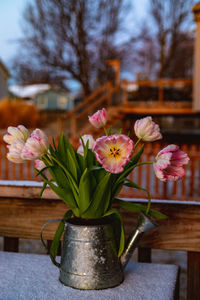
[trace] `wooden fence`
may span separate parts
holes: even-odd
[[[159,199],[167,199],[187,201],[200,201],[200,144],[182,145],[181,148],[183,151],[187,152],[190,158],[190,162],[186,167],[186,173],[182,180],[174,182],[163,183],[155,177],[152,165],[146,165],[136,168],[130,175],[130,179],[150,191],[152,198]],[[36,177],[33,169],[34,163],[30,161],[23,164],[15,164],[8,161],[6,157],[7,149],[5,143],[1,142],[0,145],[0,180],[41,180],[40,178]],[[153,161],[157,153],[165,146],[155,142],[153,143],[147,143],[142,157],[142,161]],[[146,194],[135,189],[124,187],[119,195],[122,197],[145,198]]]

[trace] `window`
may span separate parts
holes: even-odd
[[[40,96],[39,99],[38,104],[40,109],[41,108],[47,108],[48,104],[48,100],[46,96]]]
[[[58,98],[58,108],[65,109],[67,108],[67,98],[65,96],[61,96],[59,97]]]

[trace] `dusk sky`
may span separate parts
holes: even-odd
[[[9,61],[11,57],[15,54],[16,48],[16,39],[18,39],[21,35],[20,21],[24,7],[29,0],[8,0],[4,1],[0,1],[0,59],[2,59],[5,64],[9,64]]]
[[[22,24],[22,20],[23,20],[22,16],[24,8],[26,4],[31,2],[31,0],[7,0],[5,1],[0,1],[0,59],[2,59],[4,63],[9,65],[10,60],[17,51],[17,44],[16,40],[22,36],[22,32],[20,24]],[[134,1],[134,7],[137,11],[137,16],[143,17],[146,6],[147,0]]]

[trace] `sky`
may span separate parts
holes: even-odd
[[[16,40],[22,36],[22,31],[20,25],[20,20],[23,13],[23,10],[25,6],[28,1],[30,2],[30,0],[9,0],[3,1],[1,0],[0,3],[0,59],[2,59],[4,63],[9,65],[11,59],[17,50],[17,45]]]
[[[18,50],[17,44],[17,40],[23,35],[22,29],[23,17],[23,12],[26,4],[32,2],[32,0],[1,0],[0,3],[0,58],[7,67],[8,69],[10,68],[12,59],[15,55]],[[141,1],[134,0],[134,9],[137,13],[135,15],[134,22],[141,20],[145,16],[148,0],[139,0]],[[12,83],[12,77],[10,81]]]

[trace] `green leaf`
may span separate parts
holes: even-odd
[[[115,198],[114,203],[118,204],[118,205],[126,210],[129,210],[127,211],[138,213],[142,211],[143,212],[147,211],[146,210],[146,206],[128,201],[126,201]]]
[[[86,211],[90,204],[90,194],[91,188],[90,183],[90,178],[89,173],[87,167],[81,177],[79,185],[79,202],[80,214],[80,216],[82,212]]]
[[[124,182],[122,182],[118,184],[117,187],[115,187],[112,191],[112,199],[116,197],[120,192],[124,184]]]
[[[46,181],[45,183],[44,181],[42,188],[40,192],[40,197],[42,197],[44,191],[47,185]]]
[[[56,157],[60,160],[69,171],[70,169],[70,159],[67,154],[67,149],[70,153],[70,156],[72,159],[76,167],[77,173],[79,175],[80,175],[79,170],[79,166],[77,160],[77,154],[75,150],[69,141],[64,135],[63,133],[62,133],[59,139],[57,155]]]
[[[114,203],[118,204],[121,207],[128,211],[137,213],[142,212],[146,213],[146,206],[141,204],[135,203],[129,201],[121,200],[116,198],[114,201]],[[150,216],[160,219],[164,219],[168,218],[167,216],[155,210],[150,210],[149,213]]]
[[[149,215],[158,219],[167,219],[168,217],[168,216],[158,211],[150,209],[152,210],[149,211]]]
[[[108,136],[112,135],[113,130],[112,126],[111,126],[108,131]]]
[[[55,259],[57,255],[60,239],[64,230],[64,223],[61,221],[59,224],[55,234],[54,237],[50,250],[50,256],[53,263],[55,264]],[[70,219],[73,213],[72,214],[72,210],[68,210],[70,211],[67,211],[65,215],[63,216],[63,220],[67,220]]]
[[[74,179],[70,173],[65,167],[59,160],[52,156],[52,158],[62,169],[66,175],[69,181],[70,186],[72,190],[74,196],[76,200],[77,202],[78,200],[78,191],[79,193],[78,187]]]
[[[108,189],[111,173],[106,173],[106,174],[97,185],[97,186],[92,196],[92,200],[88,209],[84,214],[84,217],[89,216],[87,217],[91,216],[94,218],[102,217],[104,212],[104,208],[108,201],[106,197],[108,194]],[[106,202],[105,200],[106,198]]]
[[[68,168],[70,171],[70,172],[76,181],[77,183],[77,167],[75,162],[73,158],[69,149],[67,149],[68,163]]]
[[[53,146],[55,151],[57,151],[56,147],[55,140],[56,139],[52,138]]]
[[[117,209],[113,208],[108,211],[108,212],[104,214],[104,216],[108,216],[114,214],[118,220],[118,226],[116,234],[119,233],[117,234],[121,233],[120,234],[119,242],[117,243],[118,245],[118,257],[120,257],[123,252],[125,244],[125,236],[124,232],[123,221],[122,217],[120,213]]]
[[[121,134],[122,132],[122,128],[118,130],[117,133],[117,134]]]
[[[46,184],[48,184],[50,187],[60,198],[64,202],[72,209],[76,216],[77,216],[77,212],[76,208],[78,207],[76,202],[74,198],[73,197],[73,193],[72,195],[70,188],[69,190],[65,189],[65,190],[58,186],[57,186],[49,180],[48,179],[44,174],[41,174],[41,176]]]

